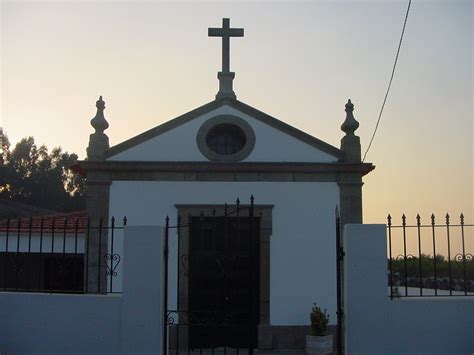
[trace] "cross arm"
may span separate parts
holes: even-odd
[[[231,28],[227,29],[219,28],[209,28],[208,31],[208,36],[211,37],[243,37],[244,35],[244,29],[242,28]]]

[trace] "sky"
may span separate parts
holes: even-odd
[[[223,17],[231,17],[231,26],[245,28],[245,37],[231,39],[231,70],[235,72],[234,89],[238,99],[337,147],[344,133],[339,128],[345,118],[344,105],[350,97],[355,106],[354,115],[360,123],[359,134],[364,152],[369,143],[386,90],[401,32],[408,1],[174,1],[1,1],[1,29],[0,123],[13,145],[23,137],[33,136],[38,144],[44,144],[51,148],[59,146],[84,158],[89,137],[93,130],[88,121],[95,116],[95,102],[101,94],[106,102],[106,117],[111,127],[106,132],[114,145],[213,100],[218,88],[217,74],[221,64],[221,40],[207,37],[207,27],[220,27]],[[413,0],[396,73],[380,126],[366,161],[374,164],[377,168],[364,178],[363,198],[365,223],[384,223],[389,212],[397,222],[404,212],[413,224],[417,212],[426,223],[433,212],[441,219],[448,211],[455,219],[463,211],[467,223],[473,223],[473,1],[429,1]]]

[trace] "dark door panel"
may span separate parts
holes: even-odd
[[[225,346],[243,348],[255,347],[257,343],[257,336],[259,281],[259,218],[239,217],[192,217],[189,240],[189,310],[192,315],[190,319],[189,339],[191,348],[213,348]]]

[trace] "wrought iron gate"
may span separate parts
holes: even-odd
[[[176,225],[170,225],[168,216],[166,220],[164,251],[164,301],[163,354],[190,354],[194,351],[201,353],[205,350],[213,353],[229,351],[252,354],[257,345],[257,327],[259,316],[259,230],[260,218],[254,215],[254,200],[252,195],[249,205],[241,205],[238,198],[234,205],[204,207],[198,214],[195,208],[185,216],[178,216]],[[169,309],[168,298],[169,246],[170,242],[177,248],[173,260],[177,265],[176,296],[176,309]]]

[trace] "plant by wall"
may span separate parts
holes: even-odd
[[[317,336],[322,336],[327,334],[328,332],[329,315],[327,313],[325,308],[323,312],[320,307],[318,307],[316,303],[314,303],[310,316],[312,332],[312,335]]]

